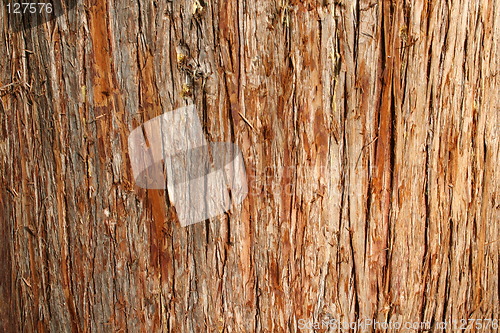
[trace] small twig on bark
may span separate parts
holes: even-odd
[[[358,163],[361,157],[363,150],[366,148],[378,139],[378,136],[376,137],[370,141],[370,142],[363,146],[359,154],[355,167],[355,169],[357,169]]]
[[[0,86],[0,91],[6,90],[8,88],[15,85],[17,82],[12,82],[12,83],[5,85],[1,87]]]
[[[255,128],[254,127],[244,115],[240,112],[239,113],[239,114],[247,125],[254,131],[255,131]]]

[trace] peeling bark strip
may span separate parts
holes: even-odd
[[[343,322],[371,319],[381,322],[430,323],[432,332],[457,332],[444,321],[463,320],[473,332],[498,332],[492,325],[474,329],[478,319],[500,319],[499,255],[500,251],[498,58],[499,1],[423,1],[203,1],[199,0],[118,2],[86,0],[56,19],[20,32],[12,29],[4,7],[0,12],[3,40],[0,55],[0,143],[0,254],[3,266],[0,272],[0,332],[286,332],[313,331],[305,324],[334,319]],[[243,150],[250,193],[241,208],[209,221],[182,228],[164,191],[139,189],[134,183],[126,144],[129,132],[157,115],[194,103],[208,141],[234,142]],[[377,332],[398,332],[393,328],[378,327]]]

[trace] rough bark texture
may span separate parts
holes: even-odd
[[[244,0],[116,1],[82,0],[73,11],[29,30],[13,31],[7,21],[17,19],[1,9],[0,118],[0,331],[15,332],[299,332],[299,319],[318,321],[329,317],[345,321],[369,318],[385,321],[430,321],[433,325],[430,331],[457,331],[451,327],[441,330],[435,325],[445,320],[500,319],[499,252],[500,241],[499,154],[499,56],[500,3],[496,0],[422,1],[353,1]],[[182,229],[164,191],[140,189],[133,184],[126,141],[130,131],[149,119],[189,103],[195,103],[209,140],[237,142],[245,155],[250,193],[242,206],[220,217]],[[474,330],[472,321],[470,331],[495,332],[493,327]]]

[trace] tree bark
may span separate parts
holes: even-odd
[[[380,322],[427,323],[432,326],[408,331],[456,332],[457,326],[439,327],[442,322],[455,320],[476,332],[497,332],[494,326],[475,328],[478,319],[500,319],[499,250],[500,240],[498,78],[500,13],[498,0],[419,1],[225,1],[215,0],[138,1],[82,0],[62,15],[32,28],[4,9],[0,13],[2,36],[0,75],[0,293],[0,329],[9,332],[313,332],[310,323],[374,319]],[[140,189],[133,181],[127,144],[128,133],[149,119],[188,104],[195,104],[208,140],[234,142],[241,148],[245,160],[249,193],[243,204],[222,216],[182,228],[165,191]],[[367,326],[358,331],[399,332],[397,328]],[[323,325],[318,331],[345,331]]]

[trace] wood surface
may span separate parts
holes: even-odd
[[[398,322],[431,322],[430,332],[456,332],[451,326],[441,330],[436,324],[445,320],[500,319],[499,75],[500,2],[495,0],[415,1],[210,0],[136,1],[81,0],[66,14],[37,26],[16,31],[11,27],[22,23],[2,6],[0,13],[0,238],[0,332],[300,332],[300,320],[320,321],[334,319],[347,322],[368,319]],[[250,193],[242,205],[219,217],[182,228],[165,191],[140,189],[133,181],[127,144],[128,133],[149,119],[188,104],[195,104],[208,141],[234,142],[243,150]],[[469,322],[469,332],[499,332],[492,327],[477,329]],[[368,328],[362,332],[397,332],[401,330]]]

